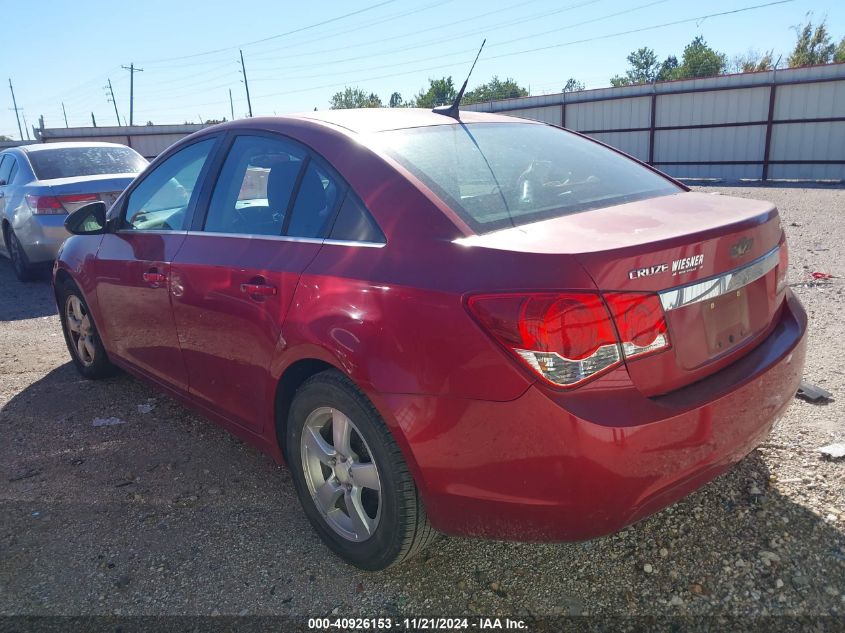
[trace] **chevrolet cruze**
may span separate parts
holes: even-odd
[[[547,124],[469,112],[455,118],[415,109],[374,109],[243,120],[207,128],[172,146],[138,177],[107,212],[102,202],[89,204],[66,217],[70,233],[53,268],[56,297],[70,355],[83,377],[100,378],[119,368],[151,382],[288,466],[306,515],[328,547],[355,566],[379,570],[422,550],[436,532],[517,540],[580,540],[611,533],[683,497],[743,458],[765,437],[796,391],[804,364],[806,315],[786,284],[787,248],[777,210],[769,203],[691,192],[684,185],[600,143]]]

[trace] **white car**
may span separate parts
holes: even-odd
[[[69,142],[65,143],[35,144],[7,149],[0,153],[0,252],[10,258],[17,276],[21,281],[29,280],[38,267],[53,262],[59,248],[68,235],[63,224],[68,213],[88,203],[101,200],[109,207],[124,189],[147,164],[147,160],[131,148],[119,144],[99,142]]]

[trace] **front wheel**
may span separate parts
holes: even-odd
[[[347,562],[365,570],[380,570],[407,559],[419,552],[434,538],[435,533],[428,522],[419,494],[399,449],[377,411],[365,396],[342,373],[331,370],[312,377],[299,388],[292,403],[287,428],[287,456],[298,495],[308,518],[326,545]]]

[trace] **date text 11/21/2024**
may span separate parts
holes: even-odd
[[[528,624],[524,620],[518,619],[493,617],[460,618],[438,617],[388,618],[308,618],[308,628],[312,630],[401,630],[405,631],[440,630],[528,630]]]

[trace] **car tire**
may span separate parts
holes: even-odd
[[[374,406],[350,380],[338,371],[330,370],[311,377],[298,388],[291,405],[286,432],[287,457],[298,496],[309,521],[327,546],[345,561],[359,568],[372,571],[384,569],[416,555],[435,538],[436,533],[430,525],[418,490],[396,443]]]
[[[57,300],[64,337],[72,360],[78,372],[87,379],[101,379],[114,375],[117,369],[110,361],[98,333],[86,301],[78,287],[72,281],[68,281],[58,287]]]
[[[32,281],[35,276],[35,268],[30,262],[19,240],[12,229],[9,227],[6,239],[7,252],[8,252],[15,274],[19,281],[25,282]]]

